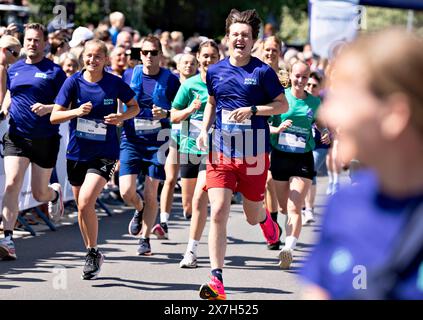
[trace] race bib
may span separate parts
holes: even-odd
[[[282,151],[290,152],[295,153],[304,153],[306,147],[307,137],[306,135],[289,133],[285,132],[281,132],[279,135],[278,143]]]
[[[230,131],[240,130],[243,131],[247,129],[251,129],[251,119],[245,119],[245,120],[241,122],[237,122],[232,118],[230,119],[229,117],[231,113],[231,111],[223,109],[222,110],[222,129],[224,129]]]
[[[189,134],[190,138],[197,139],[198,135],[199,136],[202,126],[202,122],[203,121],[199,120],[190,119]]]
[[[93,120],[95,119],[90,120],[82,118],[77,118],[76,136],[85,139],[97,141],[105,141],[107,133],[107,125],[100,120]]]
[[[173,123],[172,126],[172,130],[179,131],[182,129],[182,122],[178,123]]]
[[[134,124],[135,130],[137,135],[150,134],[152,134],[158,132],[161,128],[161,124],[159,120],[155,120],[143,119],[135,118],[134,120]]]

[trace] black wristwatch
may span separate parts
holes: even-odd
[[[171,112],[168,110],[166,110],[166,118],[170,118]]]
[[[250,107],[250,110],[253,116],[255,116],[257,112],[258,111],[256,106],[254,105]]]

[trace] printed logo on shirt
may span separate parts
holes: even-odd
[[[17,73],[16,71],[14,75],[15,77],[19,75],[18,71]]]
[[[39,72],[37,72],[34,77],[37,78],[47,79],[48,78],[47,74]]]
[[[106,165],[100,168],[100,170],[104,172],[108,171],[107,170],[107,166]]]
[[[314,116],[314,113],[312,109],[310,108],[309,108],[306,115],[308,119],[312,120]]]
[[[244,83],[246,85],[257,85],[257,79],[253,78],[245,78]]]
[[[114,103],[114,99],[104,99],[103,104],[106,105],[113,105]]]

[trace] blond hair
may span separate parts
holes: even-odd
[[[0,48],[8,48],[16,46],[20,48],[22,47],[20,41],[16,38],[10,35],[3,35],[0,39]]]
[[[423,72],[423,39],[402,29],[395,28],[383,31],[379,33],[361,37],[354,43],[344,48],[334,63],[342,69],[342,64],[348,61],[355,60],[361,65],[365,75],[365,79],[363,79],[370,90],[378,99],[383,100],[393,94],[398,93],[406,95],[410,103],[411,115],[411,122],[423,136],[423,92],[421,84]]]

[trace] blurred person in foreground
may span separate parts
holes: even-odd
[[[320,116],[332,126],[339,126],[343,157],[350,158],[354,156],[365,164],[369,169],[361,171],[358,177],[358,185],[345,188],[331,198],[326,209],[320,239],[300,274],[307,283],[305,298],[331,299],[423,299],[423,236],[422,232],[423,216],[422,208],[423,198],[423,92],[420,87],[423,71],[423,40],[402,30],[389,30],[375,35],[364,37],[345,49],[336,60],[333,83]]]

